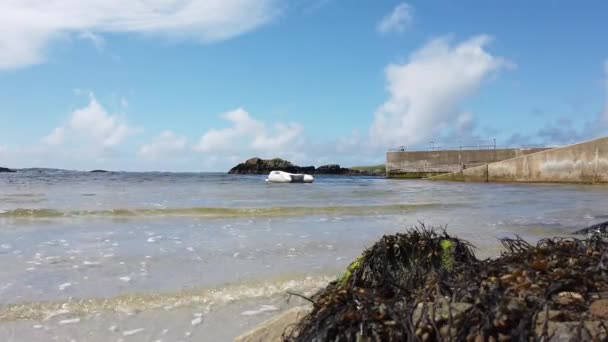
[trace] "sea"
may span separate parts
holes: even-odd
[[[531,242],[554,236],[569,236],[572,231],[608,219],[608,187],[595,185],[502,184],[437,182],[421,180],[399,180],[370,177],[318,176],[313,184],[270,184],[260,175],[230,175],[218,173],[139,173],[117,172],[96,173],[41,169],[29,169],[0,174],[0,341],[228,341],[292,306],[303,305],[307,301],[290,293],[310,296],[339,275],[348,264],[383,235],[404,232],[416,226],[435,227],[474,243],[479,259],[501,254],[500,238],[519,236]]]

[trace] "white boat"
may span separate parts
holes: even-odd
[[[271,171],[266,180],[267,182],[280,183],[311,183],[315,180],[312,175],[304,174],[294,174],[286,172],[280,171]]]

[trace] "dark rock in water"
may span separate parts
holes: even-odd
[[[325,165],[318,167],[315,171],[316,174],[323,174],[344,175],[358,175],[360,172],[356,170],[352,170],[347,168],[343,168],[336,164],[332,164],[328,165]]]
[[[89,172],[94,173],[106,173],[110,171],[105,170],[93,170]]]
[[[313,166],[305,166],[303,167],[295,165],[288,161],[279,158],[271,159],[263,159],[255,157],[241,163],[229,170],[228,174],[267,174],[272,171],[282,171],[292,173],[300,173],[320,175],[337,175],[360,176],[384,176],[384,173],[374,172],[361,171],[342,167],[336,164],[324,165],[317,168]]]
[[[0,173],[12,173],[17,172],[8,168],[0,167]]]
[[[292,173],[310,173],[314,172],[314,166],[306,167],[300,167],[292,164],[291,162],[278,158],[266,160],[255,157],[248,160],[232,168],[228,173],[231,174],[267,174],[274,170]]]
[[[600,223],[599,223],[582,229],[574,232],[573,234],[578,235],[591,235],[598,234],[603,236],[608,235],[608,221]]]

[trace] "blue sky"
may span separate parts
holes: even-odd
[[[607,1],[462,1],[228,0],[152,0],[127,3],[117,0],[51,0],[44,2],[27,0],[0,4],[0,119],[0,165],[15,167],[101,168],[127,170],[219,171],[251,156],[287,158],[299,164],[341,163],[346,166],[382,162],[385,149],[401,145],[424,149],[430,140],[446,142],[496,138],[499,145],[564,144],[608,134],[608,54]]]

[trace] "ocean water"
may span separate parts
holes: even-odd
[[[446,226],[450,233],[469,240],[478,247],[478,257],[490,257],[500,253],[499,237],[519,235],[531,241],[550,236],[567,235],[575,229],[608,219],[608,186],[453,183],[359,177],[318,176],[313,184],[267,184],[263,177],[200,173],[93,173],[49,170],[24,170],[14,174],[0,174],[0,341],[228,341],[266,319],[291,306],[302,304],[302,300],[288,295],[289,291],[310,295],[330,281],[367,247],[384,234],[402,232],[415,225]]]

